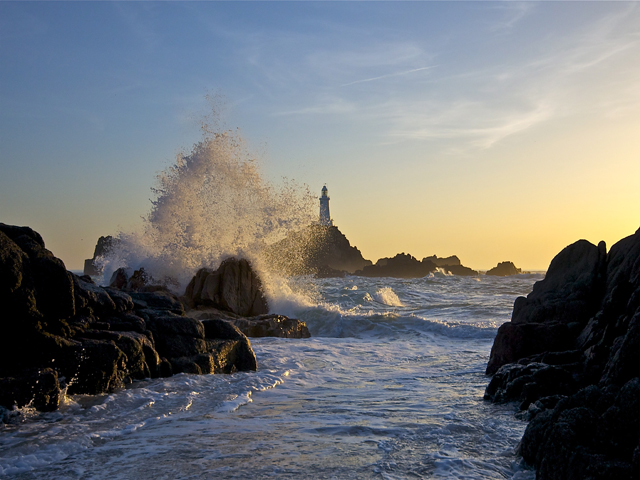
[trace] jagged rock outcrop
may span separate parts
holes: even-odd
[[[315,275],[321,277],[344,276],[344,272],[352,273],[366,266],[371,265],[371,261],[364,259],[361,253],[356,247],[352,246],[344,234],[335,226],[311,225],[300,231],[290,234],[284,239],[269,246],[265,250],[265,258],[273,270],[289,275]]]
[[[529,297],[516,299],[511,322],[501,326],[493,346],[487,372],[494,374],[484,396],[493,401],[519,401],[523,417],[530,421],[519,447],[523,459],[536,468],[538,480],[582,479],[640,479],[640,231],[616,243],[607,255],[604,243],[596,246],[582,240],[566,248],[552,261],[544,280],[536,283]]]
[[[37,409],[49,411],[58,408],[62,389],[68,387],[68,394],[93,394],[113,392],[136,379],[169,375],[180,372],[201,373],[228,373],[238,370],[256,370],[256,360],[248,339],[238,330],[233,338],[218,338],[207,336],[205,328],[199,320],[185,316],[183,305],[176,296],[166,291],[125,291],[97,286],[88,275],[80,277],[66,271],[64,263],[47,250],[41,236],[29,228],[0,224],[0,329],[0,407],[11,409],[32,403]]]
[[[498,263],[496,267],[494,267],[486,272],[486,275],[493,276],[507,276],[516,275],[522,273],[521,269],[516,267],[514,263],[509,261],[508,261]]]
[[[109,236],[102,236],[98,239],[92,259],[86,259],[84,265],[84,275],[95,276],[102,274],[102,269],[96,263],[96,259],[105,255],[115,246],[119,243],[119,239]]]
[[[190,307],[194,308],[199,306],[210,307],[244,316],[254,316],[268,313],[268,305],[264,295],[261,282],[248,261],[244,259],[229,258],[223,261],[217,270],[200,269],[188,285],[184,296],[188,302]]]

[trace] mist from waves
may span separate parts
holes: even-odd
[[[269,295],[269,276],[260,257],[260,252],[264,246],[280,239],[290,232],[299,230],[317,219],[316,199],[307,188],[285,178],[277,185],[268,181],[262,171],[260,162],[248,149],[239,131],[212,131],[211,127],[205,126],[203,137],[188,153],[179,153],[174,163],[157,175],[156,185],[152,190],[153,195],[152,206],[139,231],[119,233],[112,249],[96,262],[105,269],[103,283],[108,283],[114,271],[121,266],[131,271],[143,267],[154,283],[162,283],[180,294],[197,270],[202,267],[216,268],[226,257],[237,256],[249,259],[266,281]]]

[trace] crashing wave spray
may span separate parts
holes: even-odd
[[[248,151],[238,131],[212,132],[203,126],[204,136],[188,154],[178,153],[175,163],[158,175],[150,212],[146,217],[140,233],[120,233],[112,249],[102,260],[106,282],[118,267],[133,269],[143,267],[155,282],[165,283],[177,290],[182,288],[200,267],[215,267],[227,256],[241,256],[251,260],[261,269],[260,253],[265,245],[280,239],[290,232],[298,230],[314,221],[315,201],[308,188],[286,179],[276,186],[265,180],[258,161]]]

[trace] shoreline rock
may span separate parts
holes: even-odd
[[[596,246],[583,239],[563,249],[552,261],[544,280],[537,282],[528,296],[516,299],[511,320],[500,327],[492,348],[486,372],[493,376],[485,392],[485,399],[496,402],[520,401],[521,417],[530,421],[519,447],[519,453],[526,462],[535,467],[538,480],[583,479],[625,479],[640,478],[640,229],[634,234],[616,243],[608,253],[603,242]]]
[[[41,411],[57,410],[64,389],[70,394],[97,394],[113,392],[138,379],[171,375],[179,372],[196,373],[227,373],[257,369],[257,362],[248,338],[233,325],[229,325],[223,338],[210,337],[216,330],[206,328],[199,320],[185,315],[184,307],[178,297],[160,287],[138,285],[141,291],[123,290],[95,285],[89,276],[78,276],[67,271],[63,262],[46,249],[41,236],[30,228],[0,224],[0,296],[2,339],[0,351],[0,406],[7,410],[30,405]],[[243,305],[245,282],[222,282],[235,287],[223,291],[228,306],[234,298],[237,305]],[[251,278],[249,297],[263,299],[259,283],[252,277],[253,272],[231,270],[230,278]]]

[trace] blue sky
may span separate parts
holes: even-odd
[[[71,268],[81,268],[82,259],[91,256],[96,237],[135,227],[148,210],[154,176],[200,137],[199,125],[208,108],[206,94],[223,95],[225,126],[240,129],[252,148],[262,156],[265,172],[275,181],[287,175],[319,191],[325,182],[330,189],[332,214],[339,228],[372,260],[404,251],[416,256],[457,254],[468,266],[485,269],[507,259],[525,268],[544,269],[558,250],[579,238],[614,241],[634,231],[640,222],[640,4],[619,2],[75,2],[0,2],[0,222],[30,225],[42,233],[50,249]]]

